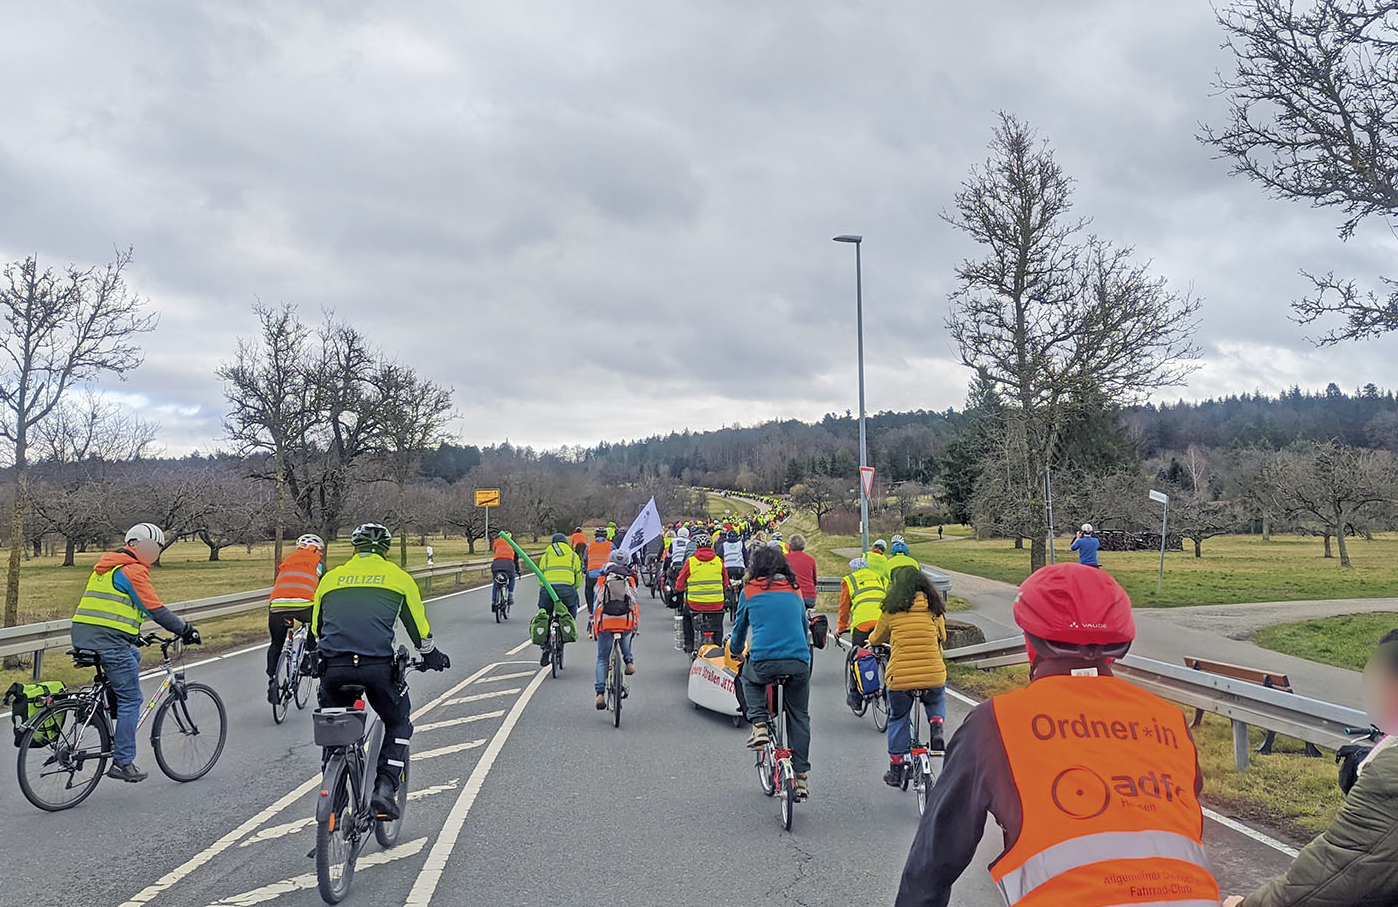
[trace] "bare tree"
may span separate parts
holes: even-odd
[[[475,506],[474,500],[475,484],[469,479],[463,479],[451,487],[443,511],[443,520],[445,525],[458,531],[466,538],[468,545],[468,553],[474,554],[476,541],[484,538],[484,525],[485,519],[484,508]]]
[[[382,418],[386,473],[397,489],[397,515],[401,566],[407,566],[407,547],[406,528],[408,523],[407,490],[409,482],[417,472],[423,455],[429,448],[445,441],[445,427],[452,409],[451,390],[423,378],[410,368],[390,363],[384,367],[378,377],[378,389],[383,399]]]
[[[792,488],[792,501],[797,507],[814,512],[819,529],[823,517],[838,507],[844,499],[842,488],[847,483],[835,478],[824,476],[814,476],[807,481]]]
[[[912,481],[903,481],[891,489],[889,495],[899,515],[900,526],[907,526],[910,516],[917,510],[921,503],[921,499],[931,494],[931,489],[923,483]]]
[[[143,356],[135,338],[155,327],[155,317],[143,313],[144,301],[129,290],[123,277],[132,252],[119,252],[107,266],[82,269],[71,265],[60,274],[52,269],[39,270],[35,256],[6,266],[0,288],[0,406],[0,437],[11,444],[17,491],[13,504],[3,625],[14,626],[18,612],[20,562],[25,534],[24,526],[31,433],[53,414],[73,385],[107,374],[123,376],[138,366]]]
[[[1072,182],[1057,163],[1051,150],[1024,122],[1002,113],[985,166],[973,168],[945,219],[985,248],[982,258],[965,260],[956,270],[959,287],[951,296],[952,314],[947,323],[963,361],[1016,412],[1005,420],[1005,447],[1010,450],[1005,503],[1017,498],[1025,501],[1026,532],[1032,540],[1031,567],[1037,569],[1045,564],[1046,530],[1044,479],[1061,431],[1076,411],[1104,399],[1130,403],[1154,388],[1180,384],[1200,354],[1191,337],[1197,325],[1198,298],[1170,291],[1165,282],[1134,261],[1132,251],[1083,234],[1086,222],[1072,217]]]
[[[1347,534],[1363,530],[1363,521],[1379,508],[1398,499],[1398,461],[1388,452],[1355,448],[1333,441],[1321,443],[1304,442],[1293,445],[1281,453],[1264,474],[1290,514],[1318,521],[1327,539],[1327,558],[1329,535],[1336,538],[1342,567],[1351,566],[1346,539]]]
[[[1365,218],[1374,215],[1389,221],[1398,211],[1398,41],[1398,0],[1321,0],[1300,4],[1292,0],[1235,0],[1218,14],[1236,61],[1236,73],[1218,83],[1230,104],[1228,122],[1220,128],[1205,127],[1201,138],[1233,162],[1233,171],[1259,184],[1275,196],[1338,209],[1345,215],[1338,234],[1347,241]],[[1298,320],[1308,324],[1328,315],[1339,315],[1343,324],[1319,337],[1320,344],[1370,337],[1398,329],[1398,282],[1382,277],[1383,294],[1360,289],[1355,282],[1331,274],[1308,274],[1315,292],[1293,304]]]
[[[235,465],[230,463],[211,468],[201,482],[205,505],[201,524],[194,533],[209,550],[209,562],[219,561],[222,549],[237,546],[248,546],[266,538],[267,523],[274,520],[274,498],[265,484],[245,477]]]
[[[271,476],[275,484],[274,574],[281,561],[289,483],[298,475],[292,468],[293,459],[304,452],[314,416],[308,372],[311,354],[309,332],[290,305],[273,309],[258,303],[254,308],[260,323],[260,333],[256,341],[240,340],[234,359],[219,366],[218,375],[225,383],[225,395],[231,407],[223,423],[229,438],[238,444],[242,453],[263,452],[270,456]]]

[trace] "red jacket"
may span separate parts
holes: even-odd
[[[799,593],[804,600],[809,601],[817,597],[817,565],[815,559],[804,551],[794,550],[788,553],[786,557],[799,586]]]

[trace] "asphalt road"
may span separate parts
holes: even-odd
[[[593,705],[594,643],[569,645],[563,677],[552,680],[523,641],[536,587],[524,582],[514,621],[496,626],[483,590],[448,596],[428,606],[439,643],[454,661],[446,674],[414,675],[413,799],[397,848],[382,853],[372,841],[362,856],[348,904],[646,905],[890,903],[918,817],[913,796],[883,786],[884,737],[842,706],[840,650],[817,652],[813,699],[812,800],[799,806],[793,833],[780,830],[776,802],[761,795],[741,731],[724,717],[691,708],[685,695],[687,662],[674,648],[670,612],[646,599],[635,675],[619,731]],[[13,781],[0,785],[0,850],[6,857],[5,903],[229,907],[317,905],[310,825],[320,766],[306,711],[275,727],[265,701],[261,653],[234,654],[190,671],[222,692],[231,720],[227,749],[211,775],[196,783],[178,785],[158,773],[143,733],[139,761],[153,771],[139,786],[104,781],[87,802],[65,813],[44,814],[24,801]],[[1286,865],[1283,856],[1210,823],[1209,846],[1227,888],[1238,891]],[[984,869],[1001,848],[992,824],[952,903],[973,907],[1001,904]],[[951,703],[954,728],[967,706]]]

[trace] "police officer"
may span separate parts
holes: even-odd
[[[396,792],[406,759],[412,730],[410,700],[401,678],[394,675],[394,627],[400,619],[428,669],[441,671],[450,667],[450,659],[435,646],[417,584],[409,574],[383,557],[391,549],[392,535],[380,524],[363,524],[350,537],[355,553],[348,562],[325,573],[315,594],[312,627],[318,638],[323,670],[318,701],[324,707],[349,707],[360,694],[343,689],[352,685],[364,687],[364,696],[384,723],[384,738],[377,762],[377,777],[371,803],[377,814],[397,819]]]
[[[1003,829],[1007,849],[989,869],[1009,907],[1104,907],[1138,903],[1158,906],[1218,904],[1219,890],[1202,845],[1201,778],[1194,746],[1180,708],[1111,674],[1111,663],[1127,653],[1136,631],[1127,594],[1106,572],[1063,562],[1037,571],[1022,585],[1014,606],[1015,621],[1024,632],[1031,666],[1029,687],[999,695],[975,707],[955,734],[908,857],[895,907],[946,907],[953,883],[974,857],[980,835],[966,832],[983,828],[989,812]]]

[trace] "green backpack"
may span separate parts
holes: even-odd
[[[3,704],[12,707],[11,717],[16,745],[18,747],[31,721],[59,695],[66,691],[66,685],[61,681],[54,680],[24,684],[14,683],[4,695]],[[49,745],[60,733],[66,712],[61,712],[45,721],[35,733],[30,743],[31,749]]]

